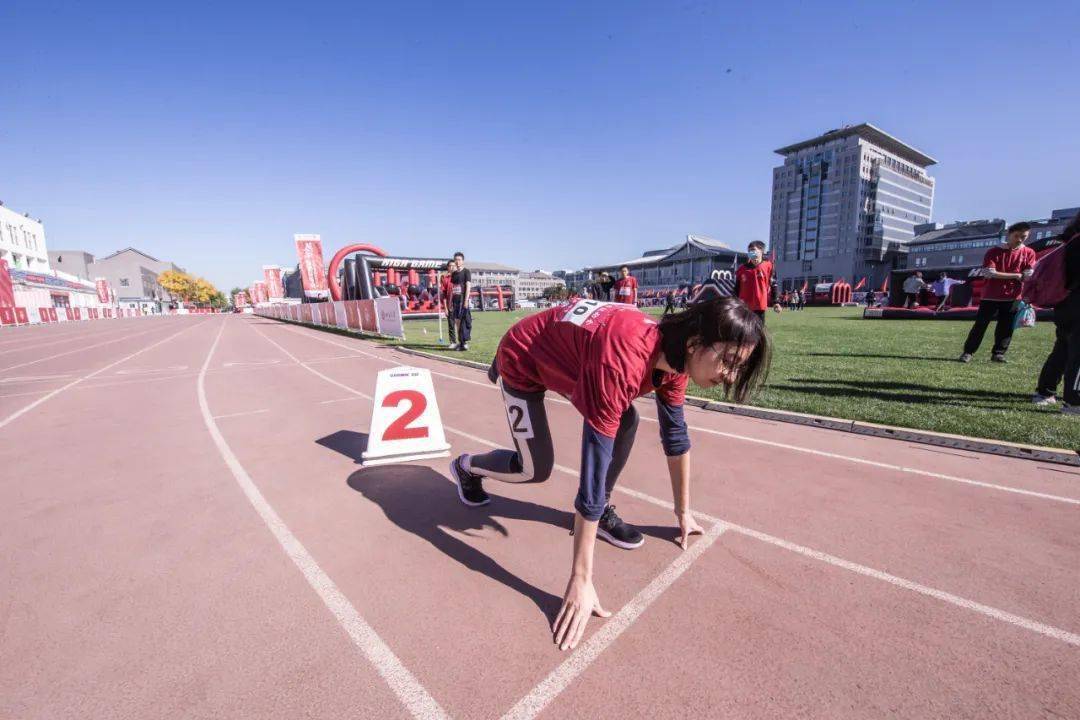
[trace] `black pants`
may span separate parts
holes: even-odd
[[[1013,327],[1017,311],[1017,301],[1011,300],[990,300],[984,299],[980,301],[975,320],[965,343],[963,353],[974,354],[979,348],[989,323],[996,319],[997,323],[994,336],[995,340],[992,350],[992,355],[1004,355],[1010,344],[1013,332]]]
[[[470,465],[473,471],[486,477],[506,482],[522,483],[543,482],[550,477],[555,464],[553,445],[546,413],[543,391],[531,393],[519,391],[503,383],[501,387],[508,423],[516,450],[499,449],[470,457]],[[636,409],[632,406],[622,415],[614,443],[612,458],[605,480],[605,504],[609,499],[618,478],[627,461],[635,439],[639,418]],[[488,376],[494,380],[498,377],[493,367]]]
[[[466,302],[465,304],[459,296],[455,296],[452,305],[452,315],[457,326],[457,336],[461,343],[468,343],[471,339],[471,330],[472,322],[471,311]]]
[[[1054,395],[1058,384],[1064,379],[1064,388],[1063,399],[1067,404],[1080,406],[1080,290],[1076,290],[1054,308],[1054,321],[1056,332],[1055,343],[1043,366],[1038,382],[1037,392],[1046,397]]]
[[[447,319],[449,344],[453,345],[457,343],[457,337],[456,326],[457,322],[454,317],[452,308],[448,310]]]

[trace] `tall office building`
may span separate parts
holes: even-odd
[[[880,286],[891,268],[902,261],[906,244],[914,235],[913,228],[931,220],[935,180],[925,172],[936,160],[867,123],[831,131],[774,151],[785,158],[782,165],[773,169],[773,194],[770,231],[771,249],[775,251],[777,270],[785,289],[842,279],[854,283],[867,276],[870,288]]]

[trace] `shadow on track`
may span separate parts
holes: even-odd
[[[316,443],[350,458],[357,464],[362,464],[362,454],[366,449],[368,441],[368,434],[349,430],[342,430],[316,440]]]
[[[486,527],[505,537],[510,534],[502,520],[519,520],[547,523],[566,532],[565,542],[531,549],[536,552],[557,552],[569,555],[571,541],[569,530],[573,522],[573,514],[534,503],[491,494],[492,503],[481,507],[467,507],[458,500],[454,483],[428,467],[412,465],[373,466],[354,472],[347,480],[349,487],[380,507],[390,521],[402,529],[419,537],[474,572],[480,573],[531,599],[551,624],[561,604],[561,597],[537,587],[517,576],[487,555],[457,537],[453,533],[474,537]],[[642,533],[674,544],[675,527],[638,526]],[[488,482],[488,491],[498,483]]]

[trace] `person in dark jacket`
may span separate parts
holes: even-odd
[[[1061,235],[1067,245],[1064,249],[1066,284],[1069,291],[1065,299],[1054,307],[1055,343],[1042,368],[1033,402],[1037,405],[1046,406],[1056,403],[1055,392],[1060,381],[1064,380],[1062,413],[1080,416],[1080,214],[1078,214]]]

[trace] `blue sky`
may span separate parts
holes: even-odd
[[[225,289],[260,278],[262,263],[294,264],[293,232],[321,232],[328,255],[349,241],[371,242],[399,255],[440,256],[461,248],[472,258],[550,269],[630,258],[649,248],[670,246],[692,231],[739,245],[767,235],[773,149],[841,125],[869,121],[939,159],[934,220],[1046,216],[1052,208],[1080,205],[1080,44],[1076,3],[1036,3],[987,8],[985,3],[760,3],[748,9],[701,2],[449,3],[63,3],[10,1],[0,6],[0,26],[7,29],[0,75],[0,197],[8,206],[44,219],[49,248],[107,253],[130,244],[176,262]]]

